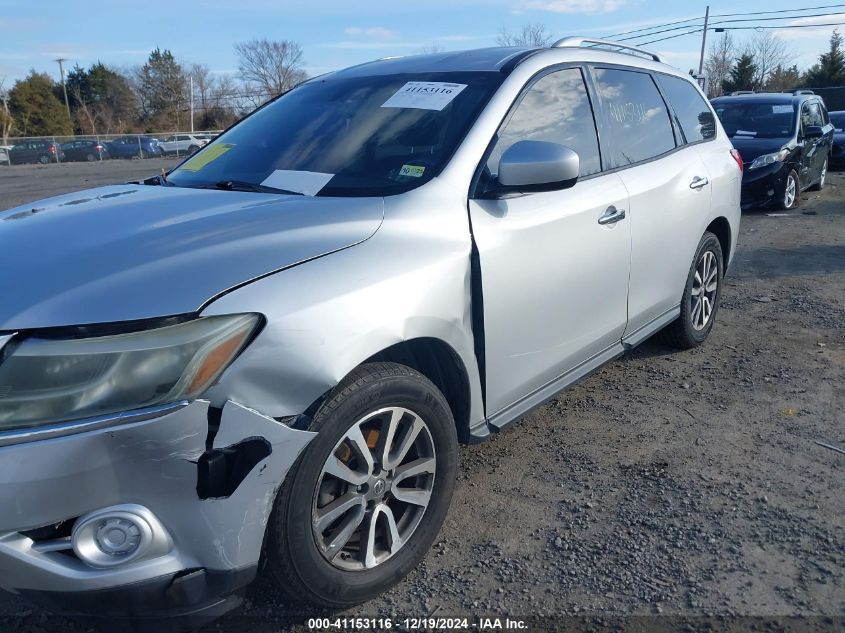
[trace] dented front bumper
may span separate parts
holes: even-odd
[[[229,400],[219,414],[219,426],[205,401],[197,401],[153,419],[65,436],[0,446],[0,587],[61,611],[120,616],[151,616],[208,613],[215,616],[237,603],[230,596],[254,578],[268,521],[278,487],[314,433],[300,431]],[[116,506],[146,509],[166,534],[147,556],[107,567],[91,566],[72,549],[68,532],[80,516]],[[244,445],[252,448],[244,458],[239,451]],[[234,455],[238,467],[234,468],[225,460]]]

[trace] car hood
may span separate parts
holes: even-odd
[[[735,149],[738,150],[745,164],[749,163],[759,156],[764,154],[776,152],[785,146],[791,144],[788,138],[756,138],[735,136],[730,139]]]
[[[383,219],[383,198],[327,198],[195,189],[132,184],[104,187],[56,197],[0,212],[0,331],[134,320],[194,312],[220,293],[261,276],[359,243],[374,234]]]

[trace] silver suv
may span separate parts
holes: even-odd
[[[571,384],[659,331],[681,349],[701,344],[713,328],[724,272],[732,258],[739,229],[741,162],[696,83],[652,54],[570,37],[546,49],[499,48],[382,60],[312,79],[256,111],[163,177],[60,196],[0,214],[0,586],[55,609],[111,616],[217,615],[232,607],[265,558],[284,592],[299,602],[340,608],[367,600],[397,582],[425,556],[447,514],[457,472],[458,444],[482,442]]]

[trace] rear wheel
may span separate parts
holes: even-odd
[[[396,584],[422,560],[439,531],[449,507],[457,469],[457,438],[453,417],[443,395],[428,379],[406,366],[390,363],[374,363],[361,366],[340,383],[315,415],[311,429],[319,433],[303,453],[279,493],[268,530],[266,556],[280,587],[292,600],[318,606],[343,607],[366,601]]]
[[[827,170],[828,168],[828,158],[825,158],[821,171],[819,179],[816,183],[809,188],[809,190],[814,191],[818,191],[822,190],[825,184]]]
[[[788,210],[796,208],[799,203],[799,195],[800,189],[798,175],[795,170],[790,170],[779,198],[777,202],[777,207],[782,210]]]
[[[711,331],[718,308],[723,274],[723,256],[719,239],[712,233],[706,232],[701,239],[694,258],[682,296],[680,317],[661,332],[663,338],[667,343],[682,349],[689,349],[702,344]]]
[[[86,160],[89,162],[92,162],[96,160],[96,156],[94,154],[90,153],[89,152],[86,156]]]
[[[49,163],[50,163],[50,158],[46,155],[41,155],[38,162],[41,164],[45,165]]]

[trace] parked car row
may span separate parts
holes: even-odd
[[[179,134],[168,137],[163,141],[148,135],[129,135],[109,140],[87,139],[80,139],[62,143],[47,139],[23,141],[12,146],[4,147],[2,162],[13,164],[39,163],[44,164],[71,161],[95,161],[113,158],[149,158],[165,156],[179,156],[190,155],[208,143],[215,136],[210,134]]]

